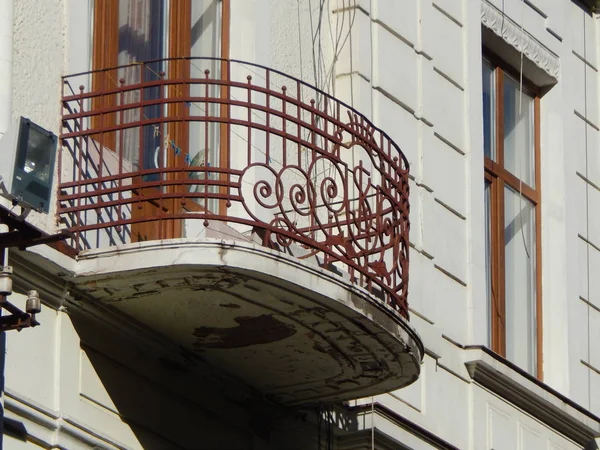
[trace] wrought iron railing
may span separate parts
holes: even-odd
[[[336,271],[381,297],[407,318],[409,202],[408,162],[395,143],[357,111],[316,88],[272,69],[240,61],[203,58],[183,58],[155,61],[72,75],[64,77],[62,150],[60,155],[58,209],[61,220],[74,237],[70,245],[79,250],[118,245],[135,241],[203,236],[217,223],[222,234],[258,242]]]

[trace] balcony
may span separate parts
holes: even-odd
[[[283,404],[305,404],[374,395],[408,385],[417,380],[424,347],[408,322],[409,189],[407,160],[395,143],[353,108],[303,82],[272,69],[240,61],[203,58],[183,58],[147,62],[63,77],[63,150],[59,160],[58,215],[73,237],[69,244],[78,255],[79,270],[72,280],[77,289],[146,325]]]

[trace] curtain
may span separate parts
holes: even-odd
[[[147,62],[165,57],[165,0],[119,0],[118,66],[128,65],[119,70],[118,77],[125,80],[125,87],[145,81],[157,80],[162,67],[162,62],[146,63]],[[140,167],[139,155],[141,148],[142,157],[141,168],[155,168],[155,150],[160,144],[160,137],[155,134],[152,126],[147,126],[141,133],[137,127],[123,131],[123,155],[134,167]],[[130,109],[123,114],[123,123],[159,117],[161,112],[159,106]],[[142,100],[148,100],[159,97],[159,88],[133,90],[124,95],[123,103],[128,104],[134,104]],[[144,65],[129,65],[137,62],[146,62]]]

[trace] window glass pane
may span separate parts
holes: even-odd
[[[505,75],[504,80],[504,167],[514,175],[532,187],[535,187],[534,156],[534,99],[526,93],[520,93],[519,84]]]
[[[119,11],[118,65],[122,66],[138,62],[143,62],[165,58],[165,33],[166,25],[165,0],[119,0]],[[123,136],[117,138],[118,147],[123,144],[122,153],[133,169],[151,169],[159,166],[157,153],[160,146],[160,137],[154,131],[154,127],[146,125],[140,134],[139,128],[130,128],[122,131]],[[154,81],[160,79],[159,74],[163,69],[162,61],[121,67],[118,72],[118,79],[123,79],[126,86],[134,85],[142,81]],[[141,108],[132,108],[123,112],[122,119],[124,123],[160,117],[162,108],[158,105]],[[137,103],[141,100],[152,100],[158,98],[161,88],[155,87],[142,90],[127,91],[123,96],[122,100],[124,104]],[[147,181],[157,179],[157,176],[146,176]],[[139,160],[141,146],[143,162]],[[121,121],[121,114],[116,118]]]
[[[535,259],[536,247],[535,206],[528,200],[512,189],[505,188],[505,226],[504,230],[505,246],[505,300],[506,358],[534,376],[536,373],[536,263]]]
[[[165,13],[164,0],[119,0],[119,43],[118,64],[122,65],[134,62],[147,61],[164,57],[164,17]]]
[[[493,69],[488,62],[484,60],[483,63],[483,123],[484,145],[484,155],[489,158],[496,161],[495,136],[495,78]]]
[[[485,208],[485,259],[486,281],[486,289],[487,297],[486,306],[487,328],[487,340],[486,345],[491,347],[491,324],[492,286],[492,273],[491,269],[492,259],[492,234],[491,211],[491,184],[489,181],[485,181],[485,190],[484,194]]]
[[[194,58],[190,59],[190,74],[192,79],[199,78],[220,79],[221,63],[217,58],[221,56],[221,2],[216,0],[194,0],[191,4],[190,29],[191,43],[190,55]],[[189,153],[190,165],[219,167],[220,133],[221,124],[217,122],[210,123],[194,121],[189,123]],[[192,102],[189,106],[191,114],[203,116],[218,117],[221,113],[221,105],[217,102]],[[190,84],[190,95],[194,97],[207,97],[217,99],[221,96],[221,86],[217,84],[210,86],[206,84]],[[200,172],[189,173],[190,178],[200,180],[217,178],[217,172]],[[203,192],[207,189],[214,193],[218,192],[218,186],[210,186],[206,187],[202,182],[197,185],[190,185],[189,190],[193,192]],[[218,209],[218,199],[209,200],[207,206],[204,199],[195,199],[199,204],[213,211]]]

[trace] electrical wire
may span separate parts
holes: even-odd
[[[520,60],[519,83],[519,99],[518,116],[520,121],[522,114],[523,81],[524,40],[524,9],[525,1],[521,0],[521,16],[520,39]],[[526,241],[523,224],[523,217],[522,210],[523,212],[522,177],[522,172],[521,155],[516,154],[518,168],[519,186],[519,210],[520,228],[523,245],[527,258],[531,260],[530,252]],[[529,149],[525,149],[526,152]]]

